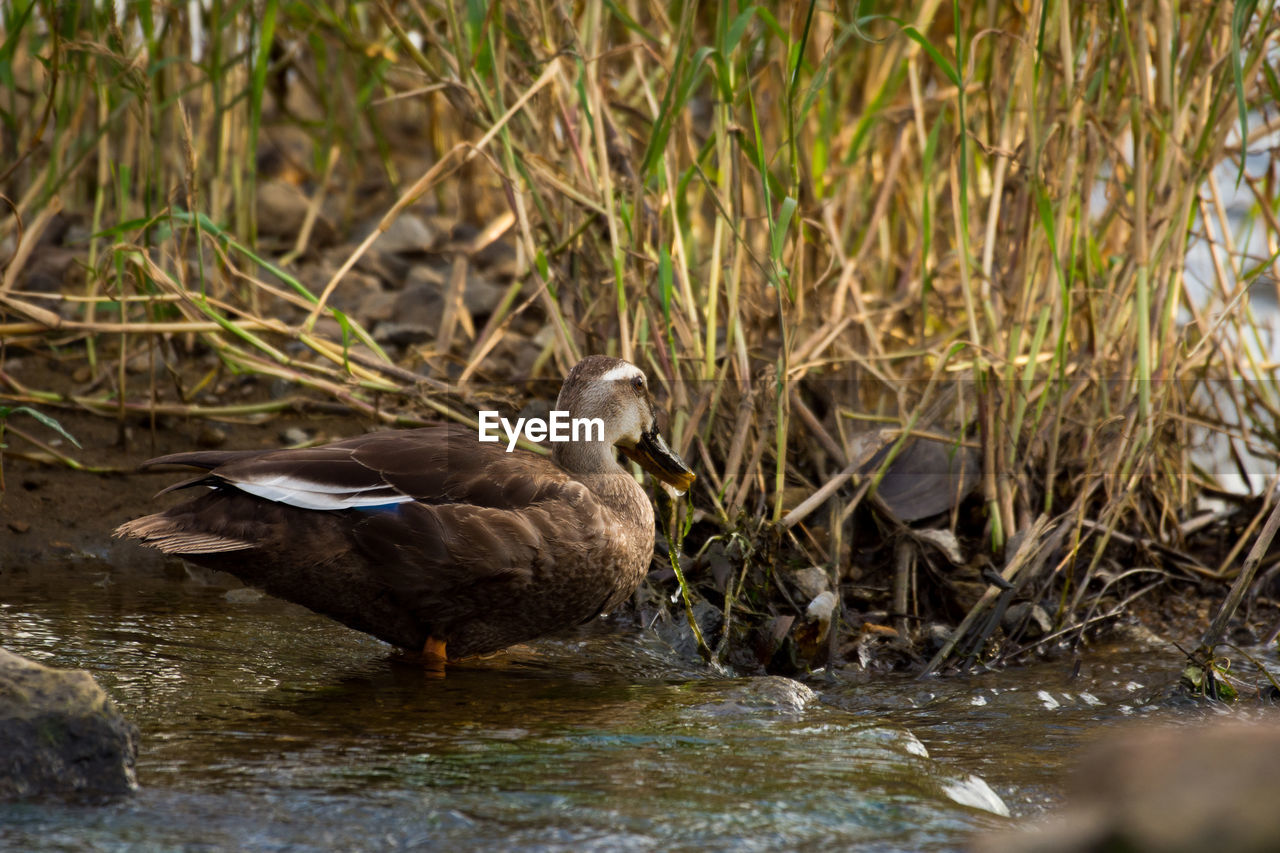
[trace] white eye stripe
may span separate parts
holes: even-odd
[[[625,380],[637,377],[644,378],[643,372],[637,366],[627,363],[622,363],[607,371],[600,377],[602,381]]]

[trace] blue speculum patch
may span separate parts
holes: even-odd
[[[392,502],[385,504],[355,507],[354,509],[364,512],[389,511],[397,511],[403,502]]]

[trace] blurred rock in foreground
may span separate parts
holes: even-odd
[[[1088,751],[1074,775],[1066,808],[1030,829],[980,838],[973,848],[982,853],[1064,853],[1068,851],[1109,851],[1179,853],[1186,851],[1229,851],[1236,853],[1277,850],[1280,837],[1280,725],[1232,721],[1200,725],[1119,730]]]
[[[138,737],[138,728],[123,718],[91,675],[84,670],[56,670],[0,649],[0,800],[52,794],[119,794],[136,790],[135,765]]]

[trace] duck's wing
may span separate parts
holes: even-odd
[[[421,610],[437,613],[433,618],[448,617],[440,610],[470,609],[471,603],[458,600],[459,590],[500,581],[516,590],[531,582],[540,554],[546,551],[546,532],[536,520],[523,513],[457,504],[434,506],[414,502],[387,512],[372,513],[350,530],[355,546],[366,555],[377,577],[403,601],[417,601]]]
[[[199,451],[173,454],[150,460],[143,466],[182,465],[206,469],[207,473],[171,486],[166,491],[200,485],[232,488],[274,502],[317,511],[366,510],[416,502],[431,504],[457,503],[502,508],[528,506],[562,490],[572,481],[547,460],[522,452],[508,454],[500,446],[479,443],[472,431],[455,424],[411,430],[370,433],[318,447],[267,451]]]
[[[593,617],[617,596],[616,584],[596,577],[598,548],[615,534],[616,522],[580,483],[569,481],[561,494],[526,508],[501,508],[464,503],[432,504],[413,502],[368,514],[349,530],[354,547],[365,556],[371,574],[419,624],[430,626],[432,634],[450,639],[451,652],[462,655],[491,650]]]

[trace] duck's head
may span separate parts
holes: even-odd
[[[695,475],[677,454],[669,448],[658,429],[655,407],[645,374],[638,367],[622,359],[593,355],[580,360],[566,376],[555,407],[568,412],[571,418],[598,418],[603,424],[603,444],[606,449],[616,447],[656,478],[682,492],[687,490],[695,479]]]

